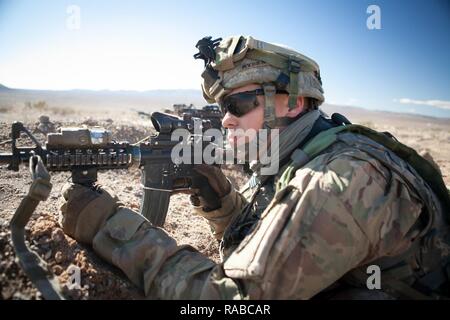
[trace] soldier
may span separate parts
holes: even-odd
[[[39,122],[37,127],[37,131],[47,135],[48,133],[55,132],[55,126],[50,120],[48,116],[44,115],[43,115],[39,117]]]
[[[208,178],[210,192],[217,193],[220,203],[206,203],[202,194],[191,195],[195,213],[207,219],[214,235],[220,242],[222,262],[217,264],[189,246],[177,244],[163,229],[154,227],[141,215],[123,206],[117,198],[104,189],[94,191],[79,185],[70,185],[64,190],[63,227],[66,233],[81,242],[91,245],[100,256],[122,270],[149,298],[170,299],[336,299],[345,298],[354,299],[437,298],[448,295],[449,260],[448,255],[448,213],[444,207],[449,194],[437,194],[416,170],[420,166],[428,167],[407,148],[382,134],[353,126],[342,116],[325,117],[318,108],[324,100],[319,68],[315,61],[291,49],[257,40],[251,37],[237,36],[216,43],[205,37],[198,44],[201,58],[205,59],[202,89],[207,102],[217,102],[224,110],[223,126],[229,130],[228,141],[234,143],[236,129],[280,128],[279,145],[280,170],[276,175],[262,176],[258,161],[252,164],[253,175],[245,188],[238,193],[217,166],[200,165],[197,170]],[[366,269],[369,264],[381,267],[381,290],[368,290]],[[403,154],[415,159],[416,166],[405,161]]]

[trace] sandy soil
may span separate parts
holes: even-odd
[[[65,296],[70,299],[143,299],[141,291],[128,282],[120,271],[104,263],[87,247],[80,245],[63,233],[59,223],[59,208],[63,202],[60,192],[63,186],[70,178],[69,173],[52,173],[53,188],[49,200],[39,205],[27,229],[27,239],[32,249],[36,250],[58,277],[64,289]],[[10,126],[12,120],[21,120],[32,130],[36,129],[38,117],[42,114],[48,114],[57,127],[82,124],[103,126],[112,131],[114,137],[119,140],[138,141],[152,132],[150,120],[140,117],[134,112],[123,110],[119,112],[90,111],[88,117],[86,111],[64,110],[48,108],[44,110],[32,110],[24,108],[0,109],[0,151],[8,151]],[[8,224],[11,217],[29,188],[31,181],[27,167],[23,165],[19,172],[7,171],[4,165],[0,170],[0,299],[38,299],[42,298],[19,267],[10,243]],[[392,119],[385,115],[384,121],[373,121],[373,117],[368,118],[358,117],[357,122],[368,125],[378,130],[391,132],[401,141],[421,152],[428,152],[441,168],[446,184],[450,186],[450,127],[447,122],[418,119]],[[189,244],[214,260],[218,261],[218,244],[211,235],[207,224],[201,217],[191,215],[188,196],[181,194],[173,195],[164,229],[180,243]],[[99,173],[99,183],[110,187],[127,206],[138,211],[142,195],[140,187],[140,174],[138,170],[113,171]],[[71,264],[81,269],[81,287],[69,289],[67,283],[69,277],[68,271]],[[232,168],[224,171],[236,185],[241,185],[247,177],[240,171]],[[41,134],[40,139],[45,139]]]

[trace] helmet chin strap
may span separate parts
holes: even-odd
[[[288,117],[276,117],[275,106],[275,102],[276,88],[274,84],[270,83],[265,83],[262,85],[264,92],[265,101],[264,114],[264,128],[269,129],[286,126],[292,123],[297,120],[297,117],[292,118]],[[294,109],[290,101],[289,110]]]

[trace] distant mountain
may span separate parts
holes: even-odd
[[[11,90],[11,89],[1,84],[0,85],[0,93],[2,91],[6,91]]]
[[[360,107],[337,105],[324,103],[320,108],[323,111],[330,116],[334,113],[339,113],[346,116],[352,123],[364,123],[367,125],[397,125],[401,122],[410,125],[417,122],[421,123],[425,122],[450,126],[450,118],[441,118],[417,114],[397,112],[388,111],[379,109],[380,110],[371,110]]]
[[[0,90],[0,105],[18,106],[28,102],[44,101],[50,106],[58,107],[62,108],[67,107],[81,109],[136,109],[149,111],[153,109],[169,108],[178,103],[193,104],[197,106],[202,106],[207,103],[203,98],[200,90],[191,90],[187,89],[177,90],[128,91],[124,90],[117,91],[107,90],[98,90],[100,91],[78,89],[72,90],[43,90],[11,89],[1,85]]]
[[[69,108],[86,111],[95,110],[101,111],[106,110],[121,112],[119,110],[136,110],[148,112],[169,108],[174,104],[192,104],[197,107],[201,107],[207,104],[202,95],[201,91],[190,89],[168,90],[131,91],[125,90],[98,90],[100,91],[78,89],[70,90],[39,90],[17,89],[9,88],[0,84],[0,107],[21,107],[28,102],[33,103],[40,101],[45,101],[49,107],[65,108]],[[320,108],[330,115],[336,111],[345,115],[352,121],[357,121],[367,119],[374,123],[381,123],[385,122],[389,119],[403,119],[409,121],[419,121],[424,120],[443,123],[450,124],[450,118],[437,118],[408,113],[400,113],[377,110],[372,110],[356,107],[333,105],[326,103]]]

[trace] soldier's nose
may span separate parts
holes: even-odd
[[[224,115],[224,116],[222,120],[222,126],[227,129],[231,129],[236,127],[238,125],[238,121],[237,117],[228,112]]]

